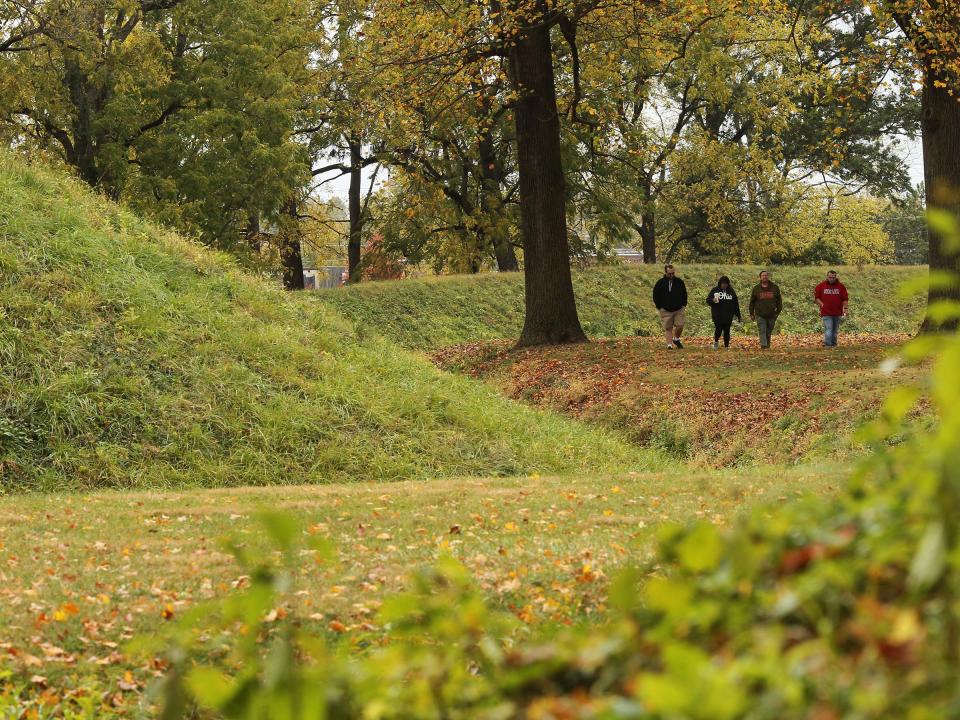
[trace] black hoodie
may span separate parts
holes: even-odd
[[[669,278],[663,275],[655,284],[653,288],[653,301],[656,308],[665,310],[669,312],[675,312],[687,306],[687,290],[684,282],[680,277]]]
[[[706,299],[707,304],[710,306],[714,324],[719,326],[731,324],[734,318],[741,319],[741,312],[738,298],[732,286],[728,285],[727,289],[723,291],[718,284],[711,290]],[[719,293],[721,295],[719,304],[714,302],[714,295]]]

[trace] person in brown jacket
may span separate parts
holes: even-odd
[[[750,296],[749,309],[751,320],[756,320],[757,324],[761,349],[769,349],[776,321],[782,310],[782,295],[779,287],[770,280],[770,275],[768,271],[761,271],[759,284],[754,287]]]

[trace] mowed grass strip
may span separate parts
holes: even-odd
[[[263,508],[288,512],[299,520],[305,534],[328,538],[336,549],[336,560],[322,563],[312,552],[302,552],[292,610],[346,644],[382,635],[375,613],[382,599],[405,588],[411,571],[449,553],[465,562],[490,598],[530,624],[574,622],[598,616],[604,607],[607,583],[620,565],[641,563],[652,546],[652,531],[664,523],[706,519],[723,524],[752,503],[785,501],[806,493],[832,492],[844,479],[838,468],[768,469],[737,473],[691,473],[679,467],[665,467],[663,472],[579,478],[537,477],[210,490],[169,493],[135,492],[48,496],[32,495],[0,499],[0,660],[16,680],[42,675],[47,686],[68,689],[91,684],[115,692],[123,678],[132,704],[140,686],[159,670],[157,666],[126,655],[126,640],[153,632],[197,603],[237,591],[247,580],[219,540],[231,535],[251,550],[266,547],[257,512]]]
[[[643,338],[600,341],[587,345],[512,351],[508,342],[476,343],[444,349],[432,356],[441,368],[483,378],[509,397],[620,431],[634,441],[685,462],[712,467],[767,463],[792,464],[813,458],[848,457],[858,449],[852,438],[856,428],[876,415],[885,397],[896,384],[917,381],[926,370],[921,366],[903,367],[890,374],[879,369],[883,360],[895,354],[908,335],[843,335],[838,348],[823,348],[820,335],[777,335],[771,351],[761,351],[755,338],[736,338],[730,350],[712,350],[712,339],[688,338],[683,351],[667,351],[659,341]]]
[[[316,298],[350,318],[362,332],[382,335],[408,348],[429,351],[460,343],[518,338],[524,319],[524,294],[522,273],[487,273],[478,275],[434,277],[366,283],[313,293]],[[663,274],[662,266],[620,266],[593,267],[573,272],[573,279],[580,319],[589,337],[600,338],[660,334],[658,315],[652,303],[652,286]],[[898,290],[904,283],[927,275],[926,266],[836,267],[851,294],[851,314],[843,329],[848,332],[881,334],[914,333],[919,326],[926,305],[921,295],[908,300],[898,298]],[[713,332],[706,297],[720,275],[728,275],[739,295],[745,318],[751,289],[756,284],[760,267],[751,265],[676,264],[678,275],[684,278],[689,292],[688,335],[704,336]],[[821,326],[812,295],[814,287],[825,277],[827,267],[776,266],[770,271],[784,293],[784,311],[779,324],[785,333],[812,333]],[[752,327],[734,332],[750,334]]]

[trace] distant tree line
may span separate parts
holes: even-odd
[[[62,163],[94,188],[284,278],[287,288],[302,287],[303,257],[336,245],[345,250],[352,282],[363,278],[363,249],[376,236],[376,250],[442,271],[523,270],[528,290],[524,343],[582,340],[568,273],[571,256],[605,257],[616,245],[640,246],[647,262],[675,259],[805,262],[931,262],[937,268],[957,267],[937,232],[925,233],[924,205],[958,214],[960,106],[949,90],[957,85],[957,19],[952,5],[926,0],[889,0],[876,6],[801,0],[637,3],[631,0],[444,0],[415,6],[396,0],[96,0],[0,0],[0,135],[14,149]],[[923,193],[913,187],[896,143],[922,135],[926,173]],[[324,187],[339,177],[349,184],[344,208],[321,200]]]

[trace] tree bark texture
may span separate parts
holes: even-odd
[[[286,290],[304,290],[304,276],[297,203],[294,199],[287,203],[285,211],[289,218],[287,225],[281,229],[280,240],[280,252],[283,271],[283,285]]]
[[[946,211],[960,222],[960,98],[949,95],[948,88],[936,86],[937,76],[928,74],[922,96],[922,139],[927,208]],[[950,241],[931,227],[929,233],[929,265],[931,270],[950,271],[957,274],[959,281],[950,288],[931,287],[928,296],[929,303],[942,300],[960,301],[960,254],[949,252],[946,243]],[[924,330],[935,329],[928,316],[924,323]]]
[[[539,345],[583,342],[587,340],[578,318],[571,276],[565,207],[565,187],[561,153],[560,128],[554,79],[549,25],[535,22],[521,32],[511,52],[510,60],[520,96],[515,108],[522,234],[524,251],[525,299],[525,322],[517,347]],[[542,17],[546,15],[546,2],[539,2]]]
[[[348,142],[350,153],[350,181],[348,191],[349,232],[348,241],[348,267],[349,281],[352,283],[360,281],[361,246],[363,221],[361,200],[362,170],[363,166],[362,147],[359,141],[351,137]]]
[[[646,264],[655,264],[657,261],[656,236],[656,217],[653,212],[645,212],[642,216],[642,223],[639,229],[642,241],[643,262]]]
[[[486,227],[481,232],[490,235],[489,240],[500,272],[519,271],[519,265],[514,248],[506,231],[507,224],[503,220],[504,206],[501,192],[502,184],[502,169],[491,127],[481,128],[478,146],[478,157],[481,168],[481,194],[480,207],[483,218],[489,221],[489,234]],[[484,96],[484,118],[489,114],[489,98]]]

